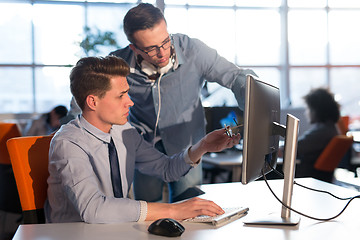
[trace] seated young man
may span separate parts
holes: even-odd
[[[144,173],[158,177],[166,181],[173,181],[178,179],[199,163],[202,155],[208,152],[214,152],[229,148],[238,143],[240,139],[240,135],[228,137],[223,128],[208,134],[196,144],[184,151],[169,157],[159,152],[148,143],[142,137],[127,121],[129,109],[133,104],[128,95],[129,87],[126,77],[129,73],[129,67],[125,61],[112,55],[104,58],[90,57],[80,59],[70,74],[70,85],[71,91],[82,111],[82,115],[62,127],[56,134],[51,143],[49,154],[48,198],[45,204],[45,211],[47,222],[70,222],[83,221],[89,223],[108,223],[153,220],[167,217],[179,220],[194,217],[198,215],[208,215],[212,216],[223,213],[222,209],[212,201],[196,198],[179,203],[170,204],[164,203],[150,203],[129,199],[128,194],[133,178],[135,168]],[[116,148],[115,153],[111,152],[113,142]],[[115,154],[118,160],[112,161]]]

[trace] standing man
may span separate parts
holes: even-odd
[[[232,90],[238,102],[239,107],[243,109],[245,96],[245,80],[247,74],[255,74],[250,70],[241,69],[218,54],[215,50],[210,48],[198,39],[194,39],[182,34],[169,34],[164,16],[160,9],[150,4],[142,3],[128,11],[123,21],[125,34],[130,42],[129,46],[111,53],[110,55],[118,56],[124,59],[130,66],[130,73],[127,77],[130,88],[129,95],[134,104],[129,113],[129,121],[143,135],[144,139],[152,144],[159,150],[169,155],[182,151],[192,144],[200,140],[205,134],[205,115],[200,99],[200,93],[205,80],[217,83]],[[134,192],[136,199],[154,202],[162,199],[163,182],[159,179],[142,174],[135,171]],[[188,188],[202,183],[202,168],[200,166],[192,170],[178,181],[173,182],[169,184],[171,202]],[[70,113],[75,116],[80,112],[73,107]],[[76,105],[73,98],[72,106]]]
[[[171,155],[182,150],[201,139],[205,134],[205,118],[203,108],[200,99],[200,92],[205,80],[217,83],[232,90],[241,108],[244,104],[245,86],[246,75],[254,72],[247,70],[241,69],[217,54],[217,52],[200,41],[181,34],[169,34],[164,16],[160,9],[150,4],[142,3],[128,11],[123,21],[124,31],[131,44],[125,48],[115,51],[110,54],[121,57],[130,65],[130,73],[127,79],[131,87],[129,94],[134,104],[130,111],[130,121],[146,139],[162,152]],[[149,177],[136,171],[134,185],[135,198],[150,201],[161,200],[162,189],[163,183],[158,179]],[[170,183],[171,201],[188,188],[202,183],[202,169],[200,167],[192,170],[178,181]],[[152,191],[144,191],[144,189],[152,189]]]
[[[104,58],[91,57],[80,59],[70,74],[70,83],[71,91],[82,112],[77,118],[62,127],[55,135],[50,143],[49,158],[48,199],[45,205],[45,213],[47,222],[76,222],[83,221],[89,223],[109,223],[152,220],[160,218],[172,218],[180,220],[202,215],[214,216],[225,212],[212,201],[196,198],[176,204],[160,203],[151,203],[129,199],[128,194],[133,177],[135,167],[144,173],[152,175],[167,181],[174,181],[185,174],[192,168],[197,166],[203,154],[209,151],[219,151],[233,146],[240,141],[240,135],[234,136],[227,136],[223,128],[208,134],[197,143],[181,152],[169,157],[154,149],[127,121],[129,109],[133,104],[128,94],[130,88],[126,79],[129,69],[127,63],[122,59],[112,56]]]

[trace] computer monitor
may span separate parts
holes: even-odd
[[[279,136],[285,137],[285,147],[283,163],[284,178],[283,201],[284,205],[291,206],[291,201],[293,184],[295,169],[295,159],[296,155],[299,120],[291,115],[287,115],[287,121],[286,126],[279,124],[280,120],[280,92],[278,88],[261,81],[252,75],[248,75],[246,81],[244,120],[243,152],[242,173],[242,183],[247,184],[267,174],[276,166],[279,147]],[[268,216],[263,219],[257,219],[253,221],[244,222],[248,224],[277,224],[296,225],[299,221],[299,217],[290,215],[290,210],[286,207],[282,206],[281,215]]]

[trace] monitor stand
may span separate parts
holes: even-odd
[[[281,136],[285,136],[284,163],[283,164],[284,177],[283,196],[283,203],[281,211],[281,215],[277,214],[272,214],[262,219],[256,219],[249,221],[244,221],[245,224],[250,225],[284,225],[293,226],[297,225],[300,221],[300,217],[298,215],[292,214],[290,209],[284,206],[285,205],[291,207],[291,202],[292,196],[295,171],[297,149],[297,145],[299,125],[299,119],[289,114],[287,116],[286,128],[278,124],[277,123],[276,127],[285,129],[285,132],[281,132],[283,131],[278,129],[274,132],[279,132]]]
[[[260,225],[265,226],[263,225],[272,226],[296,226],[300,222],[300,218],[298,215],[292,214],[289,218],[285,218],[281,217],[279,213],[272,213],[267,216],[262,218],[256,219],[249,219],[249,221],[244,221],[244,224],[249,225],[249,226],[254,225],[258,226]]]

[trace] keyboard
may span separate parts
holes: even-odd
[[[246,215],[249,209],[250,208],[242,207],[235,207],[233,208],[224,208],[222,209],[226,212],[225,213],[221,215],[213,216],[202,215],[192,218],[184,220],[184,222],[203,223],[210,223],[215,226],[221,226],[228,223],[240,218]]]

